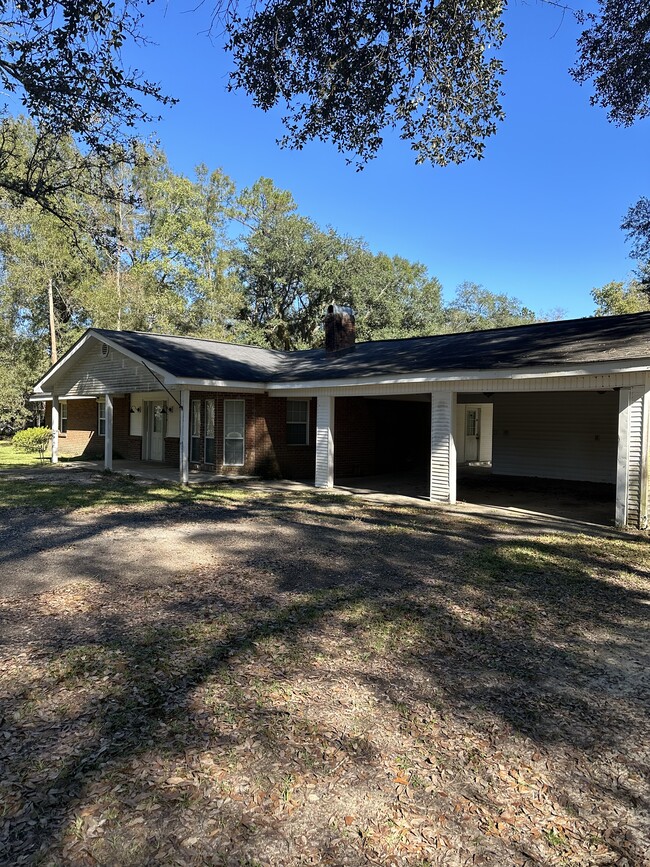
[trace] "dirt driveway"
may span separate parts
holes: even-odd
[[[646,537],[609,532],[553,533],[520,517],[376,503],[312,493],[225,489],[184,494],[151,491],[111,479],[77,477],[55,492],[26,477],[0,508],[2,581],[0,662],[2,735],[0,862],[9,864],[368,865],[645,865],[650,847],[648,763],[650,559]]]

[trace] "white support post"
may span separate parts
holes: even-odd
[[[113,400],[111,394],[106,394],[105,399],[105,438],[104,461],[104,469],[109,471],[112,470],[113,444]]]
[[[332,488],[334,484],[334,433],[335,397],[319,396],[317,398],[316,429],[316,450],[315,487]]]
[[[188,485],[189,481],[189,442],[190,420],[190,393],[189,389],[181,389],[180,398],[180,414],[181,412],[180,423],[179,456],[179,479],[181,485]]]
[[[454,438],[454,422],[456,410],[456,393],[451,391],[433,391],[431,397],[431,456],[430,465],[430,501],[435,502],[456,503],[456,450]]]
[[[51,451],[51,463],[58,463],[59,455],[58,447],[59,443],[60,411],[59,397],[53,394],[52,402],[51,425],[52,430]]]
[[[619,527],[624,527],[627,522],[628,480],[629,448],[629,388],[620,388],[619,393],[618,425],[617,465],[616,470],[616,491],[615,524]]]
[[[620,388],[619,399],[615,522],[620,528],[625,526],[646,530],[648,523],[648,462],[650,394],[644,387]]]

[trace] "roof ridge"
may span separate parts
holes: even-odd
[[[255,344],[241,343],[230,341],[220,341],[215,339],[202,337],[196,337],[188,335],[176,335],[157,332],[147,332],[130,329],[108,329],[92,327],[89,331],[114,335],[125,334],[134,334],[144,336],[158,337],[176,340],[188,340],[205,342],[215,344],[222,346],[237,346],[248,349],[258,349],[265,352],[274,353],[284,356],[291,354],[291,350],[280,350],[267,347],[259,346]]]

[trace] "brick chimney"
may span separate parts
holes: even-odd
[[[327,309],[327,313],[324,320],[325,338],[325,348],[327,353],[354,349],[356,332],[355,327],[355,315],[351,307],[330,304]]]

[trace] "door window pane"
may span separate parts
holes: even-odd
[[[242,466],[244,462],[244,400],[224,400],[224,464],[232,466]]]
[[[200,439],[201,425],[201,400],[193,400],[191,404],[191,441],[190,460],[195,463],[201,462],[200,447],[201,443]]]
[[[155,434],[159,434],[163,433],[164,425],[164,404],[155,404],[153,410],[153,431]]]
[[[207,399],[205,402],[205,463],[210,464],[215,464],[215,399]]]

